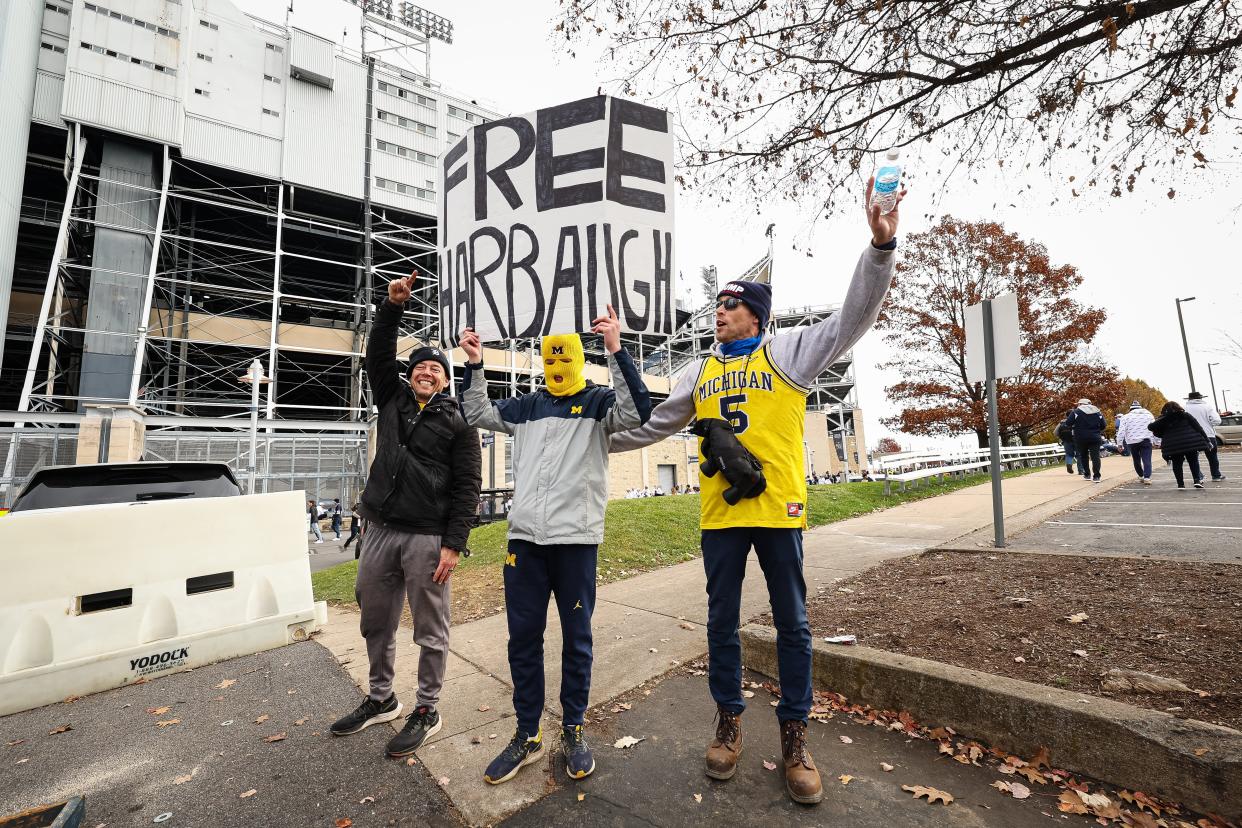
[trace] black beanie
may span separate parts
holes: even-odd
[[[440,363],[444,369],[446,375],[451,381],[452,375],[452,369],[448,358],[444,351],[438,348],[430,346],[425,346],[415,350],[410,356],[406,369],[405,375],[408,380],[415,366],[421,362],[431,360]]]
[[[717,300],[722,296],[733,296],[745,303],[758,318],[760,334],[766,327],[771,314],[772,296],[771,284],[747,281],[730,281],[718,293]]]

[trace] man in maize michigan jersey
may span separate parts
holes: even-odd
[[[745,707],[741,690],[741,650],[738,632],[742,584],[749,551],[753,546],[766,579],[778,641],[778,659],[782,696],[776,711],[780,726],[787,792],[794,801],[810,805],[822,800],[822,781],[805,744],[805,730],[812,699],[812,641],[806,614],[806,587],[802,570],[802,531],[807,522],[803,440],[806,395],[815,378],[874,324],[890,285],[894,265],[898,209],[884,215],[869,202],[865,209],[873,238],[858,260],[842,308],[822,322],[774,336],[765,333],[771,309],[771,286],[750,282],[729,282],[717,295],[715,344],[712,355],[687,368],[668,399],[655,408],[646,426],[612,436],[611,452],[640,448],[675,434],[694,419],[718,418],[730,421],[740,442],[761,462],[768,486],[760,495],[728,506],[721,495],[729,484],[721,474],[700,478],[702,547],[708,594],[709,688],[718,707],[716,735],[706,751],[706,772],[712,779],[731,779],[741,751],[740,716]]]

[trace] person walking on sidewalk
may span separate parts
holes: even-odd
[[[1099,408],[1091,404],[1088,398],[1079,399],[1076,409],[1072,409],[1066,421],[1070,426],[1083,477],[1097,483],[1101,482],[1101,461],[1100,448],[1103,443],[1103,433],[1105,426],[1105,420]],[[1090,460],[1090,473],[1086,468]]]
[[[359,503],[355,502],[351,508],[351,515],[350,534],[343,545],[343,549],[347,550],[351,542],[358,541],[358,546],[356,550],[356,558],[360,557],[362,530],[362,520],[359,510]]]
[[[1198,452],[1205,451],[1210,444],[1209,438],[1196,418],[1174,401],[1170,401],[1162,408],[1160,417],[1152,421],[1148,426],[1149,431],[1161,440],[1161,451],[1164,458],[1172,462],[1175,479],[1179,490],[1185,490],[1183,463],[1189,466],[1194,488],[1204,489],[1203,478],[1198,459]]]
[[[442,349],[424,346],[412,352],[404,378],[396,359],[398,324],[416,278],[412,276],[389,282],[387,299],[377,307],[365,356],[365,368],[379,414],[375,457],[358,510],[367,523],[366,544],[360,556],[355,591],[361,611],[360,625],[369,661],[368,698],[354,711],[331,725],[333,735],[353,734],[370,725],[396,719],[403,709],[393,690],[398,622],[407,599],[413,620],[413,637],[419,648],[417,704],[401,731],[386,744],[389,756],[410,755],[444,724],[437,708],[448,657],[451,595],[450,579],[466,549],[481,484],[481,450],[477,431],[466,423],[455,400],[444,392],[451,379],[451,363]]]
[[[314,543],[319,544],[323,543],[323,537],[319,522],[319,511],[317,503],[313,500],[307,500],[307,508],[309,523],[309,531],[316,539]]]
[[[1211,445],[1205,452],[1208,462],[1210,474],[1213,481],[1222,481],[1226,478],[1221,472],[1218,454],[1219,441],[1216,434],[1215,427],[1221,424],[1221,416],[1206,400],[1200,392],[1193,391],[1188,395],[1185,410],[1197,420],[1205,433]]]
[[[1056,432],[1057,438],[1061,441],[1065,451],[1065,460],[1067,473],[1074,474],[1076,465],[1078,474],[1087,475],[1085,457],[1076,454],[1076,449],[1074,441],[1072,427],[1069,422],[1075,412],[1072,408],[1067,414],[1067,418],[1058,425]]]
[[[341,503],[339,498],[334,498],[332,509],[330,517],[331,519],[331,528],[335,535],[335,540],[340,540],[343,520],[342,509]]]
[[[613,388],[595,385],[584,378],[585,358],[578,334],[543,336],[541,343],[546,388],[493,403],[488,399],[480,339],[472,329],[463,330],[459,344],[468,356],[462,394],[466,419],[475,427],[513,435],[514,502],[509,514],[508,545],[503,572],[510,667],[517,726],[513,739],[485,770],[484,780],[495,785],[512,779],[523,766],[538,761],[545,751],[540,723],[545,699],[543,644],[550,596],[555,596],[563,638],[560,699],[562,710],[562,750],[568,775],[577,780],[592,773],[596,765],[583,733],[593,660],[591,620],[595,604],[598,545],[602,542],[608,485],[608,451],[610,435],[645,424],[651,412],[650,396],[630,355],[622,348],[618,317],[610,304],[607,316],[594,319],[593,332],[602,335]]]
[[[730,484],[722,474],[700,475],[702,548],[708,598],[709,689],[717,706],[716,733],[706,750],[705,769],[708,777],[723,780],[733,777],[742,747],[740,717],[746,707],[741,688],[740,606],[747,559],[753,546],[766,580],[777,637],[781,699],[775,711],[779,725],[787,793],[796,803],[813,804],[822,800],[822,781],[806,743],[806,726],[812,702],[812,640],[807,618],[802,533],[807,523],[803,436],[807,394],[816,377],[873,326],[890,286],[894,267],[898,209],[883,215],[868,199],[866,213],[872,237],[858,261],[842,307],[824,321],[774,336],[766,333],[772,300],[770,284],[736,280],[725,285],[717,295],[713,353],[689,368],[644,428],[614,436],[611,450],[628,452],[676,434],[692,420],[728,420],[736,439],[761,465],[767,488],[730,506],[722,497]]]
[[[1151,463],[1153,436],[1147,426],[1154,420],[1153,415],[1138,402],[1134,400],[1126,414],[1121,417],[1117,429],[1117,442],[1123,449],[1128,448],[1136,474],[1144,485],[1151,485],[1152,468]]]

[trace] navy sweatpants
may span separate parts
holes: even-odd
[[[778,669],[782,695],[776,711],[779,720],[806,720],[812,704],[812,639],[806,612],[806,588],[802,569],[803,557],[801,529],[739,527],[735,528],[702,530],[701,541],[708,597],[709,688],[717,704],[734,713],[741,713],[745,707],[741,689],[741,645],[738,631],[742,588],[749,551],[754,547],[767,584],[777,638]]]
[[[593,659],[591,622],[596,596],[597,545],[542,545],[510,539],[504,569],[504,584],[509,637],[508,654],[514,689],[513,700],[518,725],[525,734],[534,734],[538,729],[543,710],[545,694],[543,646],[549,599],[555,595],[563,638],[560,700],[565,725],[582,725],[588,702]]]

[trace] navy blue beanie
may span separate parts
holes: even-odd
[[[446,376],[452,379],[452,369],[448,358],[444,351],[436,347],[430,346],[424,346],[412,352],[408,361],[405,374],[408,379],[418,363],[429,360],[439,362],[444,369]]]
[[[723,296],[733,296],[745,303],[758,318],[760,334],[765,329],[771,314],[772,296],[771,284],[747,281],[731,281],[721,288],[718,294],[717,299]]]

